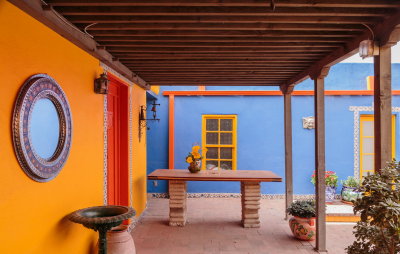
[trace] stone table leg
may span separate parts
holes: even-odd
[[[261,193],[260,190],[260,182],[241,182],[241,191],[242,197],[241,195],[242,209],[242,221],[243,227],[248,228],[259,228],[260,226],[259,214]]]
[[[169,193],[170,217],[169,225],[172,226],[181,226],[183,227],[186,223],[186,213],[187,189],[187,185],[186,181],[169,180]]]

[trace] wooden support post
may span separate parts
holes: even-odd
[[[392,160],[392,126],[391,122],[392,108],[391,79],[391,46],[379,46],[379,55],[374,57],[374,144],[375,158],[374,162],[376,172],[385,167],[386,163]]]
[[[315,189],[316,193],[316,244],[315,248],[318,252],[326,252],[326,221],[325,198],[325,116],[324,93],[324,78],[328,75],[329,67],[325,67],[312,76],[313,81],[314,79],[314,91],[315,127],[315,158],[316,180],[316,185]]]
[[[291,106],[292,100],[292,96],[293,86],[284,86],[280,88],[284,96],[284,128],[285,150],[285,219],[288,219],[287,209],[293,201],[293,174],[292,151],[292,104]]]

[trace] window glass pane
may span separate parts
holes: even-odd
[[[374,136],[374,126],[373,121],[363,121],[363,134],[361,135],[366,136]]]
[[[206,130],[209,131],[218,131],[218,119],[206,119]]]
[[[214,147],[207,147],[208,150],[206,155],[207,159],[218,159],[218,148]]]
[[[220,148],[220,158],[223,159],[232,159],[232,148]]]
[[[374,139],[372,138],[363,138],[363,146],[362,144],[363,153],[374,153]]]
[[[374,160],[373,155],[363,155],[362,166],[363,167],[362,170],[373,170],[374,168]]]
[[[220,130],[223,131],[232,131],[233,129],[233,124],[231,123],[233,123],[232,119],[221,119],[220,122]]]
[[[206,169],[209,170],[218,170],[218,161],[207,160],[206,163]]]
[[[222,161],[220,162],[221,166],[221,169],[226,170],[232,170],[232,161]]]
[[[220,144],[232,144],[232,133],[220,133]]]
[[[218,133],[206,133],[206,144],[218,144]]]

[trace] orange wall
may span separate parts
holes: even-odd
[[[96,234],[80,225],[73,224],[62,217],[79,208],[103,204],[103,97],[93,93],[93,81],[101,71],[98,61],[8,2],[0,0],[0,75],[1,79],[0,106],[0,245],[0,253],[14,254],[73,254],[88,253],[90,246],[97,238]],[[57,178],[47,183],[39,183],[28,178],[20,167],[14,153],[10,128],[13,106],[19,88],[28,77],[37,73],[47,73],[57,81],[65,92],[71,107],[73,122],[73,132],[72,147],[68,161]]]
[[[141,140],[139,143],[138,133],[139,129],[138,122],[139,114],[139,110],[141,105],[146,105],[146,91],[136,85],[131,88],[132,110],[133,117],[132,130],[132,164],[133,186],[133,205],[137,212],[137,216],[139,216],[145,208],[147,199],[146,174],[146,128],[141,129],[143,130]]]

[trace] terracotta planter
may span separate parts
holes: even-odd
[[[122,225],[115,228],[108,232],[107,233],[107,254],[136,254],[135,244],[131,235],[127,230],[127,226],[123,225]]]
[[[293,217],[289,220],[289,225],[294,236],[299,239],[302,240],[308,241],[315,240],[316,235],[315,218],[316,217],[310,218],[306,218],[296,217],[297,216]]]

